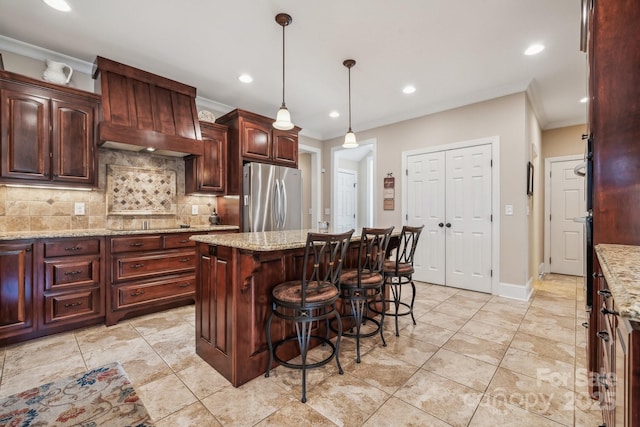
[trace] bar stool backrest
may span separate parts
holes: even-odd
[[[302,281],[302,307],[307,306],[307,294],[310,288],[317,292],[328,286],[333,286],[338,287],[338,285],[343,263],[354,229],[347,232],[338,234],[316,233],[308,232],[304,260],[304,265]]]
[[[367,270],[373,273],[382,273],[383,268],[388,246],[394,226],[387,228],[372,228],[362,227],[361,237],[358,260],[358,275],[360,281],[360,275],[362,271]]]
[[[415,252],[417,247],[419,238],[424,226],[424,225],[417,227],[407,226],[403,226],[396,254],[396,272],[397,274],[399,264],[409,264],[413,265]]]

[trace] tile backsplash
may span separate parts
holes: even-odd
[[[10,187],[0,185],[0,232],[11,232],[55,230],[102,229],[140,229],[145,220],[151,228],[172,228],[184,224],[195,226],[207,225],[209,216],[216,204],[216,196],[193,196],[185,195],[184,175],[184,159],[162,156],[146,153],[140,153],[107,149],[99,149],[99,168],[98,173],[99,187],[91,191],[82,191],[62,189]],[[175,210],[168,214],[124,214],[112,215],[107,212],[108,189],[107,182],[107,165],[112,165],[158,171],[175,171],[176,183],[176,199]],[[85,215],[75,215],[74,210],[76,203],[84,203]],[[198,205],[198,215],[192,215],[192,205]]]

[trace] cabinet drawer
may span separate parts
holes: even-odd
[[[196,255],[195,250],[183,250],[181,251],[174,251],[156,252],[148,254],[130,255],[121,256],[114,259],[114,281],[120,281],[170,274],[183,273],[194,270],[196,265]]]
[[[158,235],[154,235],[150,236],[146,235],[142,236],[120,237],[111,239],[111,252],[114,253],[128,252],[144,250],[153,250],[162,249],[162,236]]]
[[[146,304],[152,301],[168,300],[178,297],[185,297],[195,295],[195,275],[188,275],[186,276],[147,282],[142,282],[129,284],[116,287],[115,297],[116,295],[115,309],[138,305]]]
[[[84,290],[66,293],[57,293],[45,294],[45,316],[44,323],[48,324],[72,318],[90,316],[101,316],[100,291],[99,287]]]
[[[93,254],[100,254],[100,239],[87,239],[83,240],[73,239],[68,240],[56,241],[48,241],[44,243],[44,258],[67,256],[82,255]]]
[[[170,249],[186,247],[195,247],[196,242],[188,239],[193,235],[189,233],[183,233],[185,234],[173,235],[168,235],[164,236],[164,246],[166,249]]]
[[[45,272],[45,290],[82,286],[98,286],[100,279],[100,260],[96,257],[73,257],[65,259],[44,260]]]

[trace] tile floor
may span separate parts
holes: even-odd
[[[582,278],[551,275],[535,283],[535,294],[527,303],[484,294],[419,283],[415,308],[417,325],[413,326],[408,318],[401,318],[400,337],[395,337],[393,321],[385,322],[387,347],[381,347],[379,337],[364,339],[362,364],[355,364],[355,341],[344,338],[340,356],[346,374],[340,376],[334,363],[308,372],[308,403],[300,403],[300,372],[280,367],[275,369],[270,378],[259,377],[237,389],[197,356],[194,349],[194,305],[124,321],[113,327],[97,326],[0,348],[0,397],[117,360],[121,362],[158,427],[193,426],[407,426],[596,426],[600,424],[598,404],[588,399],[584,349]],[[326,348],[312,350],[312,357],[321,357]]]

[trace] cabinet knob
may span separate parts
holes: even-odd
[[[581,324],[584,328],[588,328],[589,324],[588,326],[588,322],[584,322]]]
[[[441,228],[445,227],[444,226],[444,223],[441,222],[437,225]]]
[[[610,290],[606,289],[604,289],[602,290],[597,291],[598,295],[603,296],[605,300],[606,299],[612,296]]]
[[[609,336],[608,332],[604,331],[600,331],[596,333],[596,336],[606,342],[610,341],[609,340]]]
[[[447,223],[444,225],[448,228],[451,228],[451,223],[447,222],[449,223]]]

